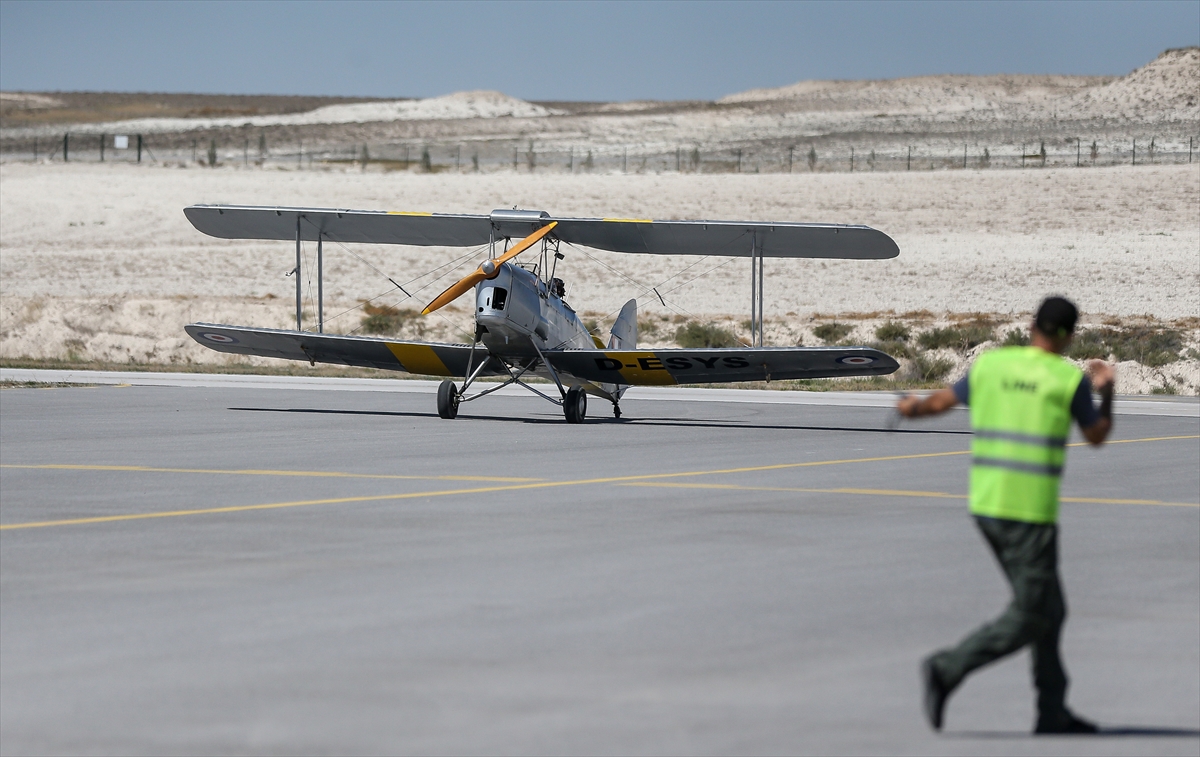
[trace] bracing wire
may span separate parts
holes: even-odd
[[[677,314],[697,318],[698,316],[680,305],[666,299],[665,295],[670,294],[728,264],[738,259],[734,257],[727,257],[724,261],[685,281],[681,282],[665,292],[660,292],[658,288],[675,277],[679,276],[698,265],[711,256],[704,256],[692,264],[671,275],[655,286],[650,286],[638,281],[589,254],[584,250],[569,243],[567,244],[594,262],[624,278],[635,285],[644,289],[636,296],[639,298],[651,292],[655,293],[663,304]],[[619,308],[601,317],[601,320],[606,320],[620,311]]]
[[[695,314],[676,304],[667,302],[654,286],[647,285],[629,276],[623,272],[607,264],[578,247],[568,242],[568,245],[602,267],[622,277],[642,290],[636,297],[639,298],[652,291],[656,293],[663,304],[677,314],[695,317]],[[606,319],[619,312],[619,308],[601,317]],[[689,269],[709,256],[705,256],[705,257],[688,267]],[[668,281],[679,273],[676,273],[664,281]]]
[[[373,271],[389,281],[393,287],[340,312],[326,319],[326,324],[347,314],[361,309],[367,305],[399,289],[405,296],[395,304],[401,303],[408,299],[413,299],[416,295],[450,275],[463,260],[477,255],[489,246],[481,245],[470,249],[463,254],[443,264],[410,279],[401,284],[352,250],[337,239],[326,237],[341,249],[357,259]],[[473,334],[465,330],[442,312],[436,314],[453,327],[456,332],[473,338]],[[416,288],[409,288],[415,282],[439,272],[440,274]],[[353,334],[361,330],[361,324],[346,333]]]

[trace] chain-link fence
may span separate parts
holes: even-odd
[[[343,169],[437,173],[511,172],[572,174],[705,173],[772,173],[909,171],[1182,164],[1200,160],[1200,137],[1161,137],[1152,135],[1063,138],[1016,143],[953,142],[949,140],[904,145],[890,139],[877,146],[836,141],[664,146],[596,144],[564,145],[559,142],[499,140],[453,142],[413,141],[338,144],[301,142],[269,144],[264,133],[255,138],[190,138],[178,135],[64,134],[54,137],[7,139],[0,146],[0,160],[7,162],[109,162],[241,167],[265,167],[302,170]]]

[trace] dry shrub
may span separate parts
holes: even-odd
[[[979,324],[968,324],[968,325],[937,328],[921,333],[918,337],[919,344],[926,349],[950,348],[960,351],[965,351],[985,342],[991,341],[994,337],[994,330],[991,326]]]
[[[1007,331],[1002,343],[1003,346],[1028,346],[1030,343],[1030,337],[1027,330],[1014,328]]]
[[[821,340],[826,344],[833,344],[843,339],[850,334],[854,327],[849,324],[833,322],[819,325],[813,329],[814,336]]]
[[[681,347],[694,349],[699,348],[726,348],[739,346],[739,342],[735,335],[727,329],[711,324],[688,322],[678,328],[675,334],[675,340]]]
[[[888,321],[881,325],[875,329],[875,335],[877,339],[883,342],[907,342],[912,334],[909,327],[901,323],[894,321]]]
[[[944,358],[932,358],[925,354],[918,354],[911,358],[908,367],[909,376],[913,379],[926,382],[942,380],[953,369],[954,365],[952,361]]]
[[[361,328],[364,333],[375,334],[395,334],[399,332],[406,320],[414,314],[412,310],[401,310],[392,306],[368,303],[364,303],[363,309],[365,314],[361,322]]]
[[[1134,361],[1149,367],[1159,367],[1177,361],[1184,346],[1181,333],[1174,329],[1135,326],[1124,330],[1107,327],[1084,330],[1076,334],[1066,352],[1068,357],[1079,360],[1113,357],[1117,361]]]
[[[908,343],[896,340],[882,340],[871,343],[869,346],[883,352],[895,357],[912,358],[917,352]]]

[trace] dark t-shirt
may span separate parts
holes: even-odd
[[[1099,420],[1099,414],[1092,400],[1092,387],[1089,379],[1085,374],[1079,385],[1072,400],[1070,409],[1072,417],[1078,422],[1081,428],[1088,428]],[[951,387],[960,403],[969,405],[969,373]]]

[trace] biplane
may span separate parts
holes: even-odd
[[[629,386],[715,383],[891,374],[900,367],[893,357],[869,347],[769,347],[762,345],[763,258],[885,259],[897,256],[899,247],[888,235],[866,226],[829,224],[554,217],[544,211],[499,209],[485,215],[392,212],[288,207],[193,205],[183,211],[198,231],[223,239],[294,241],[296,245],[296,331],[200,323],[186,325],[186,332],[200,344],[220,352],[391,370],[444,378],[436,394],[439,417],[455,419],[462,403],[476,400],[509,385],[516,384],[561,407],[569,424],[585,421],[588,395],[610,402],[615,416],[621,417],[620,399]],[[590,331],[566,299],[564,281],[555,275],[564,245],[625,253],[750,257],[751,266],[751,344],[740,348],[684,349],[638,349],[637,299],[624,303],[605,340]],[[428,303],[421,314],[428,315],[474,289],[474,337],[470,344],[435,343],[324,333],[322,267],[323,242],[473,247],[489,251],[479,266]],[[318,329],[304,331],[300,280],[301,244],[317,242]],[[557,391],[544,392],[526,380],[533,375],[553,383]],[[521,265],[515,259],[524,252],[537,260]],[[501,377],[501,381],[478,382],[482,377]]]

